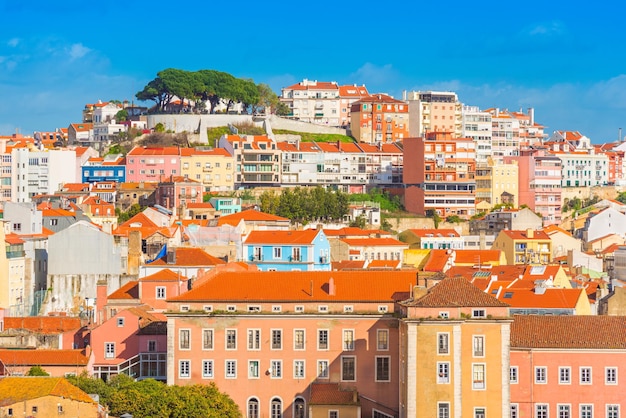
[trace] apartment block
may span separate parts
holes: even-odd
[[[223,148],[207,149],[207,150],[192,148],[183,148],[181,151],[181,174],[186,177],[202,184],[205,192],[226,192],[234,190],[235,170],[234,157]]]
[[[424,137],[406,139],[403,143],[404,153],[405,206],[408,211],[422,215],[433,212],[444,218],[453,215],[469,218],[475,213],[475,194],[476,186],[475,173],[476,169],[475,144],[471,138],[455,138],[449,133],[433,132]]]
[[[462,104],[458,99],[456,93],[452,92],[422,91],[414,91],[408,93],[407,97],[409,105],[409,137],[415,137],[424,136],[431,132],[443,132],[452,134],[452,137],[458,137],[462,136]]]
[[[487,211],[497,205],[511,205],[518,208],[519,193],[518,180],[519,176],[517,163],[514,161],[508,165],[488,157],[486,163],[476,167],[476,207],[478,211]]]
[[[400,141],[404,138],[409,136],[409,109],[407,103],[403,101],[394,99],[390,96],[382,94],[375,94],[357,101],[352,104],[351,111],[351,129],[353,137],[360,142],[372,144],[388,143]]]
[[[228,153],[234,157],[234,182],[235,188],[246,187],[270,187],[281,185],[280,166],[280,162],[281,152],[274,140],[265,135],[256,136],[248,135],[241,136],[237,135],[224,135],[219,139],[218,147],[225,149]]]
[[[492,115],[488,112],[482,111],[476,106],[462,106],[462,127],[461,136],[473,139],[476,145],[476,159],[478,165],[487,164],[488,159],[492,156]]]

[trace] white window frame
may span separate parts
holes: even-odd
[[[357,357],[353,355],[348,355],[350,356],[341,356],[341,376],[340,378],[342,382],[356,382],[357,380]],[[349,360],[347,359],[352,359],[353,361],[353,369],[354,378],[352,379],[345,379],[344,372],[344,360]]]
[[[515,403],[511,403],[510,406],[510,411],[509,418],[520,418],[519,415],[519,404]]]
[[[571,384],[571,368],[569,367],[560,367],[558,368],[559,384]],[[564,372],[566,372],[566,376],[564,376]]]
[[[304,313],[304,305],[295,305],[294,310],[297,313]]]
[[[178,377],[181,379],[190,379],[191,377],[191,360],[189,359],[180,359],[178,363]]]
[[[537,384],[548,384],[547,367],[545,366],[535,366],[534,371],[534,383]],[[540,377],[538,373],[542,373]]]
[[[322,359],[321,360],[317,360],[317,378],[320,379],[329,379],[329,366],[330,364],[328,360]],[[323,369],[322,366],[326,366]],[[323,371],[325,373],[320,373]]]
[[[476,418],[485,418],[486,416],[486,408],[484,407],[474,407],[473,417]]]
[[[619,418],[620,416],[620,405],[618,404],[607,404],[605,408],[606,408],[606,418]]]
[[[280,305],[272,305],[272,312],[277,313],[281,313],[282,311],[282,306]]]
[[[450,403],[448,402],[437,402],[437,413],[436,418],[450,418]]]
[[[328,305],[319,305],[318,308],[318,312],[321,313],[327,313],[329,312]]]
[[[608,366],[610,367],[605,367],[605,384],[608,385],[617,385],[618,383],[618,367],[614,367]]]
[[[343,308],[343,312],[346,313],[353,313],[354,311],[353,305],[344,305]]]
[[[593,418],[594,405],[592,404],[579,404],[579,417],[582,418]]]
[[[261,329],[257,328],[248,328],[247,331],[247,351],[259,351],[261,348]]]
[[[450,362],[437,362],[437,383],[440,384],[449,384],[450,382]]]
[[[377,329],[377,351],[389,351],[389,329]],[[385,335],[384,342],[385,343],[381,345],[381,335]]]
[[[166,287],[164,286],[157,286],[155,289],[155,298],[158,300],[162,300],[166,299]]]
[[[273,247],[272,250],[272,255],[274,260],[278,260],[282,259],[282,247]]]
[[[557,418],[572,418],[572,409],[571,404],[557,404],[556,407],[556,414]]]
[[[512,384],[517,384],[519,381],[519,371],[518,366],[510,366],[509,371],[509,383]]]
[[[105,355],[103,356],[107,359],[114,358],[116,357],[116,343],[114,342],[105,342],[104,347],[105,345],[105,351],[104,349]]]
[[[260,379],[261,373],[261,364],[260,360],[256,359],[250,359],[252,360],[248,360],[248,379]],[[256,365],[256,369],[255,369],[251,366]],[[255,374],[256,371],[256,376]]]
[[[482,358],[486,357],[485,356],[485,336],[483,335],[474,335],[473,338],[473,357]]]
[[[440,355],[449,355],[450,351],[450,334],[446,332],[447,333],[437,333],[437,354]]]
[[[283,364],[282,360],[278,359],[273,359],[271,360],[270,361],[270,378],[273,379],[282,379],[283,375]]]
[[[579,384],[582,385],[592,385],[593,381],[592,376],[592,368],[589,366],[580,366],[579,371]]]
[[[486,314],[485,309],[473,309],[472,312],[472,318],[486,318]]]
[[[282,350],[283,348],[283,330],[281,329],[274,328],[270,329],[270,349],[276,351]],[[279,337],[278,346],[277,348],[275,345],[275,333],[278,332]]]
[[[191,329],[189,328],[180,328],[178,334],[179,350],[184,351],[190,351],[191,349]],[[184,339],[182,338],[184,333],[188,334],[187,335],[187,345],[185,348],[183,345]]]
[[[306,329],[299,328],[293,330],[293,350],[296,351],[304,351],[306,348]],[[302,337],[301,347],[296,344],[299,344],[299,340],[296,336],[301,333]]]
[[[303,359],[297,359],[293,361],[293,378],[296,379],[305,379],[306,375],[306,361]]]
[[[225,378],[228,379],[236,379],[237,377],[237,360],[235,359],[226,359],[224,365],[225,363],[225,370],[224,368]],[[232,373],[230,373],[231,365],[232,367]]]
[[[534,418],[548,418],[549,416],[549,404],[545,404],[541,403],[543,404],[535,404],[534,413]],[[541,416],[540,414],[541,411]]]
[[[343,340],[342,338],[343,351],[354,351],[355,349],[355,330],[353,329],[343,329],[342,332]]]
[[[124,327],[125,323],[125,318],[123,317],[118,317],[117,320],[117,327]]]
[[[237,349],[237,345],[238,347],[237,340],[238,338],[237,333],[237,329],[230,328],[226,328],[224,332],[225,344],[225,350],[230,351],[238,350]],[[232,335],[234,335],[234,347],[229,347],[229,336],[232,331]]]
[[[210,359],[203,359],[202,362],[202,378],[205,379],[213,379],[215,370],[214,369],[214,360]],[[207,372],[208,369],[208,374]]]
[[[487,388],[486,380],[487,376],[486,363],[472,363],[472,390],[486,390]],[[482,381],[476,379],[477,375],[480,371],[482,368]]]
[[[318,329],[317,332],[317,350],[320,351],[328,351],[330,348],[330,330],[328,329]],[[325,348],[321,348],[321,337],[322,333],[325,333],[326,337],[326,346]]]
[[[213,328],[203,328],[202,331],[202,350],[205,351],[210,351],[214,350],[215,342],[215,332]],[[207,345],[207,335],[210,335],[210,344]]]

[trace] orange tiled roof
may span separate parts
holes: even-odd
[[[396,239],[392,238],[375,238],[372,237],[368,238],[344,238],[340,240],[352,247],[363,246],[371,247],[378,246],[399,246],[408,247],[408,245]]]
[[[430,235],[436,237],[461,237],[454,229],[410,229],[411,232],[417,236],[422,237],[427,237]]]
[[[358,405],[359,403],[358,394],[355,388],[342,388],[340,384],[334,383],[313,383],[310,387],[310,397],[309,403],[312,405]]]
[[[60,366],[66,365],[71,366],[86,366],[89,359],[85,355],[84,350],[66,349],[55,350],[51,349],[0,349],[0,360],[7,366],[23,365]]]
[[[180,147],[134,147],[127,155],[127,157],[142,156],[176,155],[180,155]]]
[[[397,269],[401,267],[401,261],[399,260],[373,260],[369,262],[368,267],[374,269],[379,268],[388,268]]]
[[[194,203],[192,202],[188,202],[190,203],[186,203],[187,208],[190,209],[211,209],[215,207],[210,203],[208,202],[198,202]]]
[[[599,349],[626,349],[626,316],[584,315],[545,316],[541,315],[516,315],[511,326],[511,348],[520,348]]]
[[[297,231],[292,230],[282,231],[279,230],[275,231],[251,231],[244,243],[247,244],[312,244],[320,232],[315,229],[309,229],[305,230]]]
[[[167,264],[167,255],[150,263],[150,266],[175,265],[176,266],[213,266],[227,263],[223,260],[211,255],[199,248],[191,247],[174,247],[175,255],[175,264]]]
[[[139,295],[138,282],[136,281],[130,281],[109,295],[108,298],[109,300],[114,299],[114,300],[121,299],[127,299],[125,300],[134,299],[139,299]]]
[[[445,278],[428,290],[427,294],[416,300],[406,302],[406,305],[418,307],[505,307],[509,305],[485,293],[462,277],[455,277],[453,278]]]
[[[584,293],[584,289],[580,288],[576,289],[546,288],[544,294],[538,294],[533,291],[533,286],[529,286],[528,280],[517,280],[516,284],[525,285],[526,289],[512,288],[510,287],[501,291],[498,299],[516,308],[535,308],[558,309],[574,309],[582,293]]]
[[[252,209],[251,209],[227,215],[221,216],[218,220],[218,226],[222,225],[227,224],[234,226],[238,225],[241,220],[243,220],[246,222],[266,222],[281,221],[290,222],[289,218],[286,218],[266,213]]]
[[[374,235],[391,235],[389,232],[381,230],[366,230],[356,227],[346,227],[338,229],[324,229],[324,232],[327,237],[357,236],[368,237]]]
[[[341,261],[333,262],[331,263],[333,271],[346,270],[365,269],[366,260],[343,260]]]
[[[551,235],[558,232],[562,233],[568,236],[572,236],[572,234],[571,233],[556,225],[551,225],[544,227],[543,230],[546,234]]]
[[[38,317],[5,317],[4,320],[5,329],[18,329],[27,330],[39,333],[48,334],[62,333],[64,332],[77,330],[81,328],[81,323],[80,318],[70,317],[36,316]]]
[[[144,282],[173,282],[186,281],[189,279],[185,276],[181,275],[180,274],[169,269],[164,269],[152,274],[139,279],[139,281]]]
[[[24,242],[17,234],[13,233],[10,233],[5,235],[5,242],[11,245],[23,244]]]
[[[0,393],[2,393],[2,397],[0,397],[0,407],[10,406],[14,404],[47,396],[54,396],[92,404],[96,403],[89,395],[77,387],[69,383],[65,378],[51,377],[5,377],[0,380]]]
[[[508,236],[512,239],[517,240],[551,240],[547,233],[542,230],[533,230],[532,233],[533,237],[529,238],[526,230],[503,230],[500,232]]]
[[[390,301],[407,299],[408,295],[407,283],[414,283],[416,279],[416,270],[384,271],[325,271],[303,272],[299,271],[279,272],[227,272],[219,273],[202,284],[180,296],[169,300],[178,302],[205,301],[305,301],[309,302],[326,301]],[[331,277],[334,281],[336,290],[334,295],[329,295],[328,284]],[[313,287],[313,295],[310,294]]]

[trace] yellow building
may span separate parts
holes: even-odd
[[[518,206],[519,193],[518,168],[517,161],[507,164],[488,158],[487,165],[476,167],[476,203],[477,209],[482,210],[490,209],[499,204],[512,204],[516,209]]]
[[[508,316],[508,305],[483,292],[463,277],[445,278],[430,289],[416,287],[412,298],[402,304],[406,314],[401,324],[401,360],[400,393],[400,418],[509,416],[509,342],[511,320]]]
[[[22,417],[33,416],[46,418],[59,416],[95,418],[99,417],[99,405],[89,395],[70,383],[65,378],[45,377],[5,377],[0,380],[0,417]]]
[[[233,156],[224,149],[219,148],[208,150],[202,150],[191,148],[181,148],[181,175],[202,183],[205,192],[225,192],[234,190],[235,168]]]
[[[541,230],[536,230],[528,229],[524,231],[514,230],[502,230],[496,238],[492,246],[493,250],[499,250],[504,251],[508,264],[516,264],[549,264],[552,259],[552,242],[547,233]]]

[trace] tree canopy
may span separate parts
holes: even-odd
[[[207,102],[209,104],[208,113],[214,113],[215,107],[221,103],[226,104],[228,112],[234,105],[239,103],[247,110],[255,112],[262,108],[268,113],[275,111],[279,104],[278,97],[267,84],[262,83],[257,85],[250,79],[237,78],[227,73],[214,70],[201,70],[192,72],[178,69],[169,68],[158,72],[156,78],[152,80],[140,91],[136,93],[136,99],[143,101],[155,101],[157,112],[165,112],[176,97],[184,105],[194,101],[196,111],[204,111]]]
[[[348,196],[344,193],[338,191],[328,190],[319,186],[314,188],[300,187],[285,190],[279,195],[271,191],[264,192],[260,197],[260,210],[269,213],[288,218],[295,222],[306,224],[312,221],[321,220],[337,221],[342,219],[348,212]]]
[[[88,394],[98,394],[100,398],[100,403],[107,406],[112,416],[119,416],[125,413],[130,413],[136,418],[161,417],[177,418],[181,417],[237,418],[241,416],[238,408],[234,401],[227,395],[219,391],[214,383],[203,385],[170,386],[152,379],[148,379],[138,382],[124,374],[113,377],[106,383],[101,379],[89,377],[87,374],[76,377],[67,377],[70,382]]]

